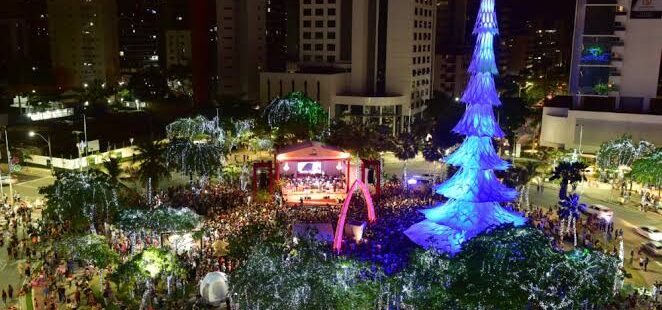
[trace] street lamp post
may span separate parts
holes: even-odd
[[[50,163],[49,164],[52,176],[54,173],[53,160],[51,146],[50,134],[47,134],[48,138],[46,138],[42,135],[34,131],[30,131],[29,134],[30,137],[38,136],[39,137],[45,142],[46,142],[48,146],[49,158]]]
[[[11,156],[9,148],[9,142],[7,133],[7,129],[6,126],[4,130],[5,138],[5,142],[7,155],[8,171],[9,196],[9,200],[12,204],[14,200],[13,195],[13,191],[11,179],[12,166],[11,163]]]

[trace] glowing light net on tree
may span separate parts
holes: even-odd
[[[452,131],[466,136],[462,145],[446,159],[448,164],[459,167],[458,172],[449,180],[436,188],[436,192],[450,199],[444,204],[421,211],[427,219],[413,225],[404,232],[412,241],[426,248],[433,248],[453,254],[460,251],[462,243],[478,235],[490,227],[508,223],[518,226],[523,225],[526,220],[518,214],[508,211],[501,207],[500,203],[514,200],[517,195],[516,191],[501,184],[494,174],[494,170],[506,170],[510,165],[497,155],[492,144],[492,138],[501,138],[505,135],[494,118],[493,107],[501,105],[496,91],[493,76],[498,74],[493,47],[494,36],[498,34],[498,30],[494,0],[482,0],[473,34],[477,36],[476,44],[472,61],[468,70],[471,76],[461,101],[466,104],[466,112]]]

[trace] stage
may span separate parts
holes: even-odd
[[[315,193],[293,192],[287,193],[283,193],[285,203],[290,206],[298,206],[302,204],[302,198],[303,200],[303,206],[313,206],[338,205],[342,204],[347,195],[346,193]]]

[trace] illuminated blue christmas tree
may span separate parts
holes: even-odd
[[[496,91],[493,75],[498,74],[493,47],[494,36],[498,34],[498,29],[494,0],[482,0],[473,33],[477,36],[473,58],[469,67],[470,79],[461,100],[466,104],[466,111],[453,131],[466,137],[462,145],[447,158],[446,162],[459,168],[458,172],[450,179],[436,188],[436,192],[450,199],[445,203],[430,209],[422,210],[427,220],[412,225],[405,233],[412,241],[426,248],[433,248],[453,254],[460,251],[462,243],[476,236],[490,227],[508,223],[518,226],[523,225],[526,221],[522,216],[504,209],[500,204],[514,200],[517,195],[516,191],[501,184],[494,174],[494,170],[506,170],[510,165],[497,155],[493,146],[493,138],[501,138],[505,135],[495,120],[493,109],[501,104]]]

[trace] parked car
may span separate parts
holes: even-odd
[[[650,226],[637,226],[639,227],[635,227],[635,231],[639,234],[651,240],[656,241],[662,241],[662,231],[654,227]]]
[[[662,242],[654,241],[650,241],[642,243],[642,249],[647,252],[655,256],[662,256]]]
[[[0,178],[0,184],[5,185],[13,184],[17,182],[17,179],[8,175],[2,175]]]
[[[608,222],[611,222],[613,217],[613,211],[609,208],[601,205],[596,204],[592,205],[581,205],[579,210],[588,215],[593,215]]]

